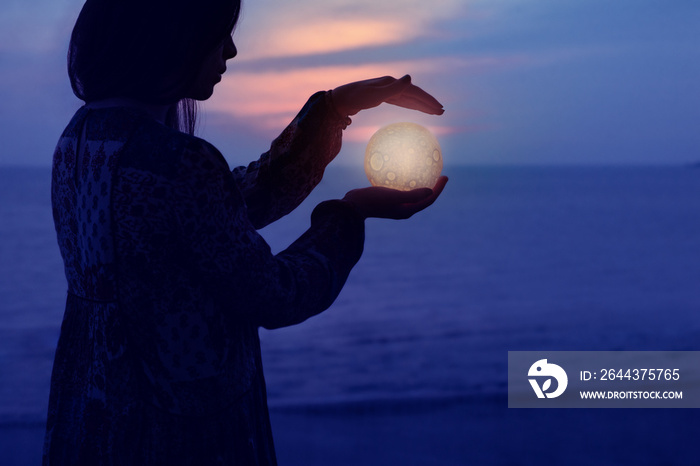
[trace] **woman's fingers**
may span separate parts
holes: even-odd
[[[432,205],[439,196],[447,183],[448,178],[445,176],[441,176],[437,181],[429,196],[424,197],[411,204],[403,204],[404,213],[410,213],[406,218]],[[413,191],[419,191],[417,188]]]
[[[410,109],[417,110],[428,114],[439,115],[445,112],[441,103],[431,95],[419,87],[412,84],[410,75],[398,79],[388,76],[360,81],[341,86],[333,90],[333,98],[337,111],[343,115],[352,115],[364,109],[374,108],[384,102]]]
[[[390,99],[400,95],[406,91],[411,85],[411,77],[407,75],[400,79],[396,79],[392,77],[386,77],[369,80],[359,83],[364,85],[365,96],[368,104],[374,107]]]
[[[443,176],[439,178],[434,188],[420,188],[409,191],[401,191],[385,187],[370,187],[351,190],[345,195],[344,200],[354,205],[365,218],[374,217],[378,218],[405,219],[426,208],[434,202],[443,190],[448,178]]]
[[[406,75],[400,79],[396,79],[389,77],[379,78],[375,83],[379,84],[375,89],[377,102],[383,101],[395,105],[436,115],[444,113],[443,105],[431,95],[419,87],[411,83],[411,79],[410,75]]]
[[[405,108],[419,111],[433,115],[441,115],[444,113],[444,109],[440,103],[431,98],[430,100],[412,96],[412,95],[403,94],[390,98],[386,100],[387,103]]]
[[[419,87],[411,84],[411,85],[401,92],[387,99],[386,102],[395,105],[424,112],[429,114],[440,115],[445,112],[441,103],[431,95]]]
[[[432,194],[431,195],[420,200],[414,204],[414,205],[420,209],[416,211],[422,210],[433,204],[442,192],[449,178],[445,176],[441,176],[437,181],[435,186],[432,190]]]
[[[407,204],[412,204],[420,202],[433,195],[433,190],[430,188],[420,188],[407,191],[403,191],[391,190],[398,194],[398,201]]]
[[[409,191],[401,191],[386,187],[372,187],[356,189],[347,193],[344,199],[354,204],[365,218],[372,217],[394,219],[406,219],[428,207],[435,202],[443,190],[448,180],[445,176],[439,178],[434,188],[420,188]]]

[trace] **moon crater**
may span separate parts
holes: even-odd
[[[414,123],[403,122],[389,125],[378,130],[370,139],[365,152],[365,171],[370,182],[374,186],[383,186],[401,190],[409,190],[422,187],[433,187],[441,173],[443,165],[441,151],[438,141],[430,131],[424,127]]]

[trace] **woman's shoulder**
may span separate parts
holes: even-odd
[[[75,131],[74,121],[84,118],[89,118],[87,139],[93,141],[100,140],[106,144],[121,143],[122,149],[119,158],[119,166],[123,169],[133,169],[151,172],[155,175],[167,176],[181,170],[183,164],[190,165],[193,158],[228,170],[228,165],[221,153],[212,144],[201,138],[167,127],[142,112],[133,109],[116,107],[107,109],[92,110],[88,117],[82,109],[77,112],[66,132]]]

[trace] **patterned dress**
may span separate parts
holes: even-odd
[[[100,109],[80,108],[60,138],[54,157],[52,188],[53,215],[68,284],[68,296],[53,369],[44,453],[44,465],[264,465],[276,463],[267,408],[257,329],[294,325],[330,307],[363,249],[364,222],[352,206],[340,200],[321,202],[312,213],[310,228],[286,250],[274,256],[256,230],[293,211],[321,179],[325,168],[340,149],[342,131],[349,123],[335,113],[324,91],[312,96],[300,113],[258,161],[231,171],[221,153],[206,141],[169,129],[136,109],[119,107]]]

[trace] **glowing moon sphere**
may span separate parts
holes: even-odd
[[[380,129],[371,137],[366,149],[364,163],[366,175],[373,186],[383,186],[405,191],[423,187],[433,188],[442,170],[443,164],[440,145],[437,140],[429,130],[417,124],[408,122],[390,124]]]

